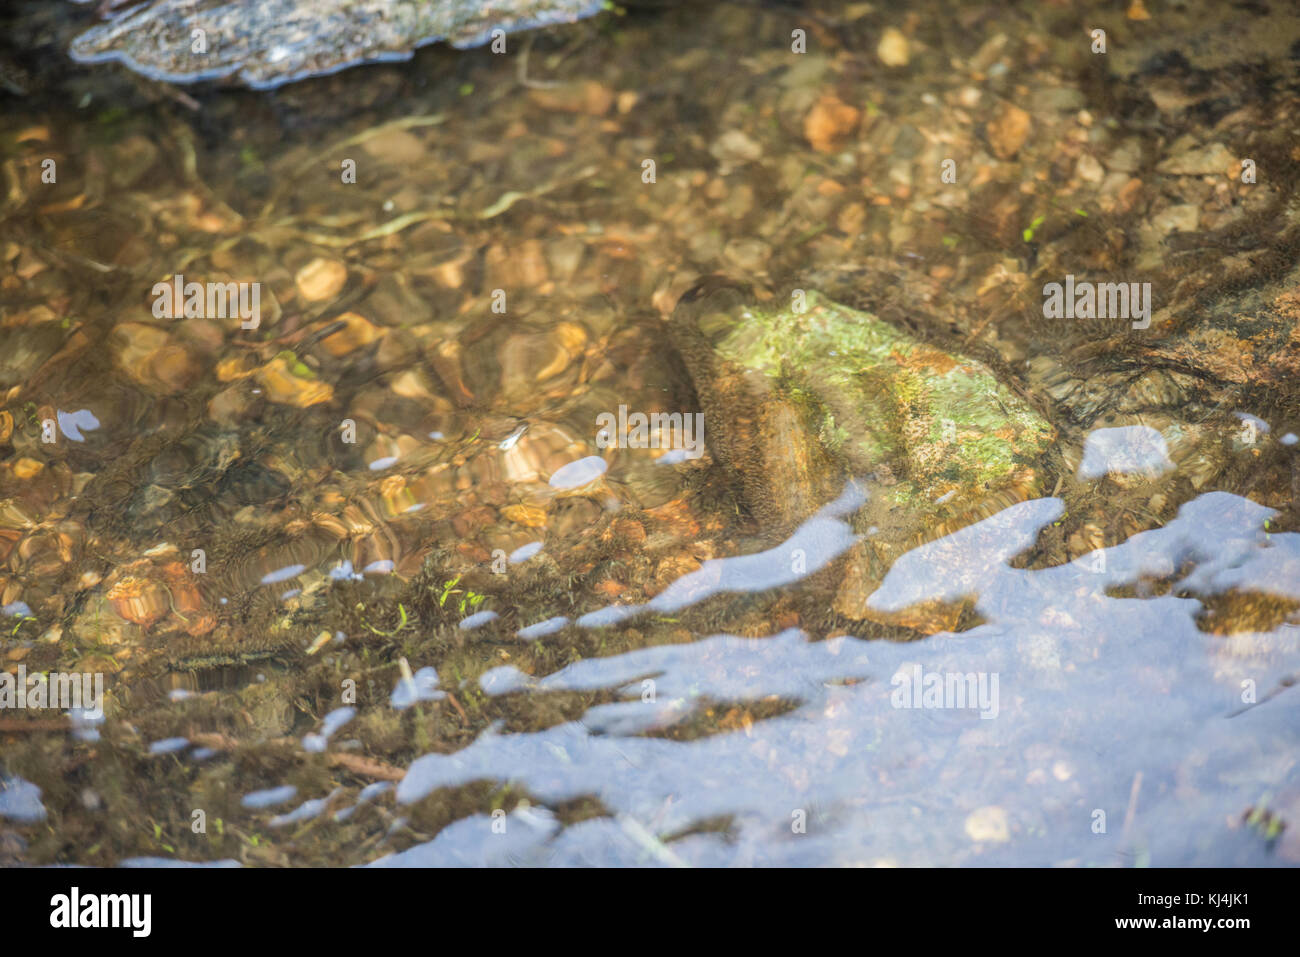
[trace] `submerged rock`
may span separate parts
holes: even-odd
[[[443,40],[462,50],[491,42],[495,29],[508,33],[590,17],[605,6],[600,0],[301,0],[152,0],[78,36],[71,45],[71,57],[82,62],[118,61],[151,78],[180,83],[229,78],[255,89],[271,88],[311,76],[334,72],[359,63],[407,59],[417,47]]]
[[[729,286],[709,290],[696,300],[688,293],[674,315],[673,327],[703,405],[709,446],[725,466],[735,472],[747,500],[759,518],[785,527],[797,523],[840,493],[849,478],[872,481],[877,507],[895,517],[902,511],[936,513],[970,509],[989,496],[1009,488],[1025,492],[1035,486],[1043,459],[1055,437],[1053,427],[982,364],[920,341],[869,314],[841,305],[809,290],[802,311],[747,304],[742,290]]]
[[[785,532],[834,500],[852,480],[867,494],[853,524],[864,537],[852,550],[834,602],[834,610],[850,618],[879,617],[865,603],[890,563],[919,539],[931,538],[1039,493],[1054,457],[1056,432],[1046,419],[979,362],[923,342],[868,313],[847,307],[809,290],[800,309],[755,305],[742,289],[711,278],[685,295],[673,315],[672,328],[703,407],[708,448],[735,478],[745,501],[766,530]],[[936,623],[893,617],[902,624],[930,628]],[[953,618],[947,610],[938,624],[951,626]]]

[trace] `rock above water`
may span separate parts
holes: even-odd
[[[408,58],[418,46],[444,40],[461,49],[490,43],[494,29],[508,33],[582,19],[603,9],[601,0],[276,0],[152,0],[81,34],[72,42],[71,57],[82,62],[118,61],[151,78],[180,83],[229,78],[258,90],[364,63]]]

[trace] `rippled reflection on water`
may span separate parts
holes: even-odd
[[[1105,560],[1027,571],[1007,563],[1062,511],[1056,499],[1030,501],[908,554],[891,571],[877,599],[902,604],[974,593],[985,623],[963,634],[936,635],[922,643],[866,642],[847,636],[814,643],[795,630],[759,640],[723,636],[580,662],[535,681],[499,668],[482,679],[491,693],[539,696],[566,689],[621,688],[625,700],[589,709],[580,720],[530,734],[489,733],[461,752],[420,757],[396,790],[399,803],[416,802],[436,789],[484,779],[515,782],[545,803],[594,794],[614,815],[562,829],[543,807],[515,810],[502,842],[486,816],[460,821],[427,843],[375,862],[383,866],[467,863],[924,864],[952,863],[1101,864],[1152,862],[1169,865],[1267,861],[1263,845],[1248,830],[1225,831],[1223,813],[1300,784],[1300,697],[1286,689],[1300,670],[1300,624],[1285,623],[1268,632],[1211,636],[1197,626],[1203,599],[1241,588],[1300,599],[1300,534],[1265,534],[1268,510],[1237,496],[1212,492],[1187,504],[1171,524],[1105,550]],[[689,742],[648,735],[686,717],[700,701],[753,701],[772,695],[800,702],[793,712]],[[928,673],[997,676],[995,708],[917,708],[893,678],[917,667]],[[1108,594],[1145,576],[1169,580],[1170,593],[1131,599]],[[646,834],[674,834],[719,817],[729,821],[724,833],[692,835],[664,846]],[[804,811],[808,833],[793,835],[791,822]],[[1242,704],[1245,682],[1257,688],[1257,704]],[[655,700],[642,699],[647,677],[654,682]]]

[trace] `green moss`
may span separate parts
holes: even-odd
[[[923,343],[868,313],[841,305],[810,291],[803,311],[748,308],[733,316],[710,316],[703,323],[718,354],[729,362],[771,376],[804,413],[809,430],[826,450],[843,461],[849,473],[866,474],[887,463],[905,479],[888,492],[899,503],[924,503],[953,492],[956,505],[1025,480],[1053,442],[1054,431],[1047,422],[980,363]]]

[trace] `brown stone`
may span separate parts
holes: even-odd
[[[860,113],[858,109],[843,102],[831,92],[818,99],[805,118],[804,133],[810,144],[820,152],[831,152],[838,148],[839,141],[852,132],[858,124]]]
[[[993,121],[989,123],[986,129],[989,141],[995,155],[1004,160],[1008,160],[1015,156],[1027,140],[1031,127],[1030,113],[1011,103],[1003,103]]]

